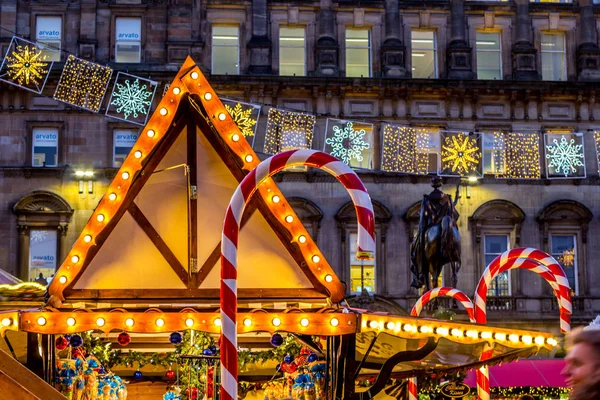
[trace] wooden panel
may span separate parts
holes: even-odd
[[[38,400],[39,398],[34,396],[30,393],[28,391],[2,372],[0,372],[0,393],[4,394],[10,394],[10,400]]]

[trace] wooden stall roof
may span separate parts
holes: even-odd
[[[218,306],[220,275],[220,240],[225,212],[232,194],[244,176],[258,165],[259,159],[196,64],[188,57],[153,114],[66,258],[49,287],[48,307],[71,308],[121,304],[125,307],[157,307],[176,304]],[[324,303],[328,298],[335,303],[343,298],[345,289],[273,180],[268,178],[248,205],[243,221],[239,244],[238,287],[240,304],[263,308],[265,303]],[[313,262],[313,255],[318,255],[319,262]]]

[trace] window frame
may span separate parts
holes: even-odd
[[[344,44],[345,46],[345,71],[346,77],[359,78],[369,78],[373,77],[373,70],[372,47],[372,34],[371,29],[367,28],[348,28],[348,26],[345,30]],[[368,53],[368,76],[361,75],[361,76],[348,75],[348,49],[353,50],[362,50],[367,49]],[[348,46],[348,40],[347,33],[349,31],[367,31],[367,47],[352,46]]]
[[[377,252],[375,249],[373,260],[358,260],[352,256],[356,254],[356,247],[352,244],[357,242],[358,234],[358,230],[354,227],[349,230],[348,237],[349,241],[348,252],[348,271],[350,280],[349,289],[351,294],[362,294],[362,286],[360,291],[353,291],[352,272],[353,267],[373,267],[372,287],[372,291],[366,291],[371,295],[376,294],[378,289],[377,280]],[[365,262],[369,263],[368,265],[364,265]],[[367,281],[363,276],[362,280]]]
[[[114,15],[114,28],[112,37],[114,41],[112,48],[113,50],[113,59],[115,63],[122,64],[140,64],[144,62],[143,57],[143,48],[144,44],[143,40],[145,36],[144,33],[144,19],[142,16],[134,15]],[[139,40],[118,40],[117,35],[117,21],[120,19],[140,20],[140,36]],[[139,61],[135,62],[126,62],[117,60],[118,51],[117,50],[119,44],[125,42],[133,43],[139,42]]]
[[[137,136],[136,140],[132,146],[129,152],[125,156],[125,160],[129,154],[131,150],[135,145],[135,143],[139,139],[140,131],[141,130],[133,128],[117,127],[113,127],[111,131],[112,131],[112,158],[110,164],[111,168],[120,168],[122,164],[117,166],[115,164],[116,158],[115,160],[116,154],[116,135],[118,131],[125,132],[123,131],[128,131]]]
[[[307,26],[296,26],[280,25],[278,35],[278,44],[279,42],[278,51],[279,56],[278,65],[278,70],[279,76],[301,76],[306,77],[308,73],[308,66],[307,35]],[[303,61],[304,70],[303,75],[282,75],[282,66],[281,49],[284,48],[303,48],[304,63]],[[298,46],[282,46],[282,29],[302,29],[304,34],[302,47]]]
[[[58,59],[54,60],[50,60],[48,61],[58,62],[62,61],[62,52],[64,32],[64,20],[63,15],[59,14],[35,14],[34,17],[35,23],[34,27],[35,31],[35,39],[36,43],[46,43],[38,37],[39,33],[39,18],[56,18],[60,19],[60,30],[58,42],[58,49],[54,51],[58,54]]]
[[[411,45],[411,75],[414,79],[413,72],[414,66],[412,60],[415,50],[428,51],[433,51],[433,55],[434,77],[420,77],[415,79],[439,79],[438,54],[437,29],[411,29],[411,37],[410,41]],[[413,32],[433,32],[433,49],[429,49],[415,48],[413,41]]]
[[[66,158],[65,156],[66,152],[65,145],[66,142],[65,137],[65,124],[61,121],[26,121],[27,140],[26,147],[25,166],[33,168],[61,168],[65,163]],[[53,167],[41,167],[33,166],[34,153],[33,146],[33,136],[35,128],[50,129],[57,129],[58,133],[57,158],[57,165]]]
[[[498,53],[499,57],[499,78],[496,80],[503,80],[503,76],[502,53],[502,32],[500,31],[487,32],[483,30],[476,30],[475,35],[476,50],[477,66],[477,79],[482,79],[479,76],[479,52],[486,53]],[[480,49],[477,45],[477,33],[490,34],[494,34],[498,35],[498,49],[490,50],[492,49]]]
[[[486,257],[489,255],[497,256],[503,253],[487,253],[486,248],[487,240],[488,236],[504,236],[506,240],[506,251],[511,249],[510,233],[489,231],[483,234],[483,252],[482,250],[484,270],[487,268]],[[490,295],[488,291],[492,290],[488,287],[487,297],[507,297],[512,296],[513,291],[512,284],[512,280],[511,271],[509,270],[502,273],[507,273],[508,290],[507,294],[496,294]],[[498,279],[499,275],[492,281],[494,282]],[[496,293],[498,292],[497,283],[496,285]]]
[[[579,265],[579,256],[580,250],[578,249],[579,245],[579,238],[577,233],[572,231],[565,231],[558,229],[551,229],[549,236],[549,254],[554,258],[560,263],[559,259],[557,257],[558,253],[554,253],[553,248],[553,241],[555,236],[561,236],[572,237],[574,246],[574,273],[575,287],[571,289],[573,294],[577,296],[580,292]]]
[[[568,76],[567,49],[567,38],[566,32],[555,32],[542,31],[540,34],[540,53],[541,77],[542,81],[557,82],[565,82],[568,80]],[[555,80],[544,79],[543,58],[544,53],[557,54],[562,54],[562,62],[564,74],[562,78],[563,79]],[[543,44],[544,40],[544,36],[561,36],[563,43],[563,50],[560,51],[556,50],[544,50]]]
[[[240,73],[240,25],[224,24],[213,24],[211,27],[211,74],[218,75],[230,75],[227,73],[215,73],[214,71],[215,51],[215,47],[223,48],[230,47],[237,47],[236,58],[237,71],[234,75],[239,75]],[[219,28],[222,27],[235,27],[237,31],[236,37],[237,39],[237,45],[222,44],[215,45],[214,36],[215,38],[215,28]]]

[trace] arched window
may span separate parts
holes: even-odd
[[[476,263],[476,272],[475,276],[479,277],[494,258],[505,251],[520,245],[521,226],[525,218],[525,214],[522,209],[510,201],[498,199],[486,202],[477,209],[469,219],[469,226],[471,230]],[[488,296],[509,296],[520,291],[518,280],[508,271],[499,275],[490,285],[488,289]]]
[[[318,235],[320,227],[320,222],[323,218],[323,214],[319,207],[313,201],[299,197],[289,197],[287,199],[289,204],[291,205],[298,217],[312,237],[314,242],[317,243]]]
[[[577,295],[584,295],[589,293],[589,286],[586,281],[586,270],[588,225],[592,218],[593,214],[585,205],[573,200],[560,200],[549,204],[541,211],[537,218],[543,243],[542,248],[549,253],[561,264],[567,275],[573,293]]]
[[[66,244],[66,236],[69,222],[73,213],[73,209],[63,198],[49,191],[34,191],[20,199],[13,208],[13,212],[16,213],[19,238],[18,269],[17,273],[18,277],[25,281],[34,280],[42,274],[43,278],[47,278],[53,276],[56,269],[60,264],[67,253]]]
[[[335,217],[340,231],[341,243],[341,262],[342,270],[340,279],[347,283],[349,292],[357,294],[366,291],[371,294],[375,293],[382,294],[387,293],[386,280],[386,238],[387,226],[392,217],[391,212],[380,202],[372,200],[375,216],[376,240],[375,259],[367,261],[358,261],[355,257],[357,236],[356,214],[353,203],[349,202],[342,206]]]

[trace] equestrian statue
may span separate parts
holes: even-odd
[[[434,177],[432,181],[433,191],[428,195],[424,195],[420,210],[418,230],[411,244],[411,271],[413,275],[411,286],[419,289],[424,286],[429,290],[438,286],[438,278],[444,265],[449,264],[452,270],[452,286],[456,287],[458,278],[457,274],[460,268],[461,248],[461,240],[457,224],[458,214],[455,209],[459,196],[460,182],[457,186],[454,203],[450,195],[444,193],[439,189],[442,185],[440,177]]]

